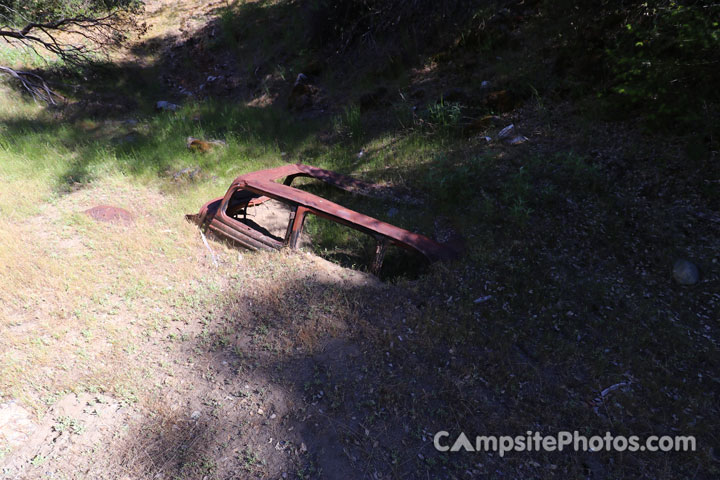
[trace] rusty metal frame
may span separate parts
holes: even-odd
[[[310,177],[353,193],[367,194],[374,190],[375,186],[335,172],[302,164],[291,164],[275,168],[252,172],[238,177],[234,180],[224,196],[207,202],[197,215],[187,216],[218,236],[229,239],[251,250],[288,248],[295,249],[303,229],[306,216],[312,214],[352,228],[374,237],[377,242],[375,257],[370,268],[373,273],[379,274],[388,245],[394,245],[420,253],[430,261],[447,260],[457,256],[454,250],[431,239],[357,212],[318,196],[290,186],[297,177]],[[247,212],[248,207],[261,204],[271,199],[275,199],[291,206],[292,210],[283,243],[268,236],[231,217],[237,212]],[[246,192],[238,199],[231,203],[236,192]]]

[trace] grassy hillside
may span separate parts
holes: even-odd
[[[644,77],[647,89],[622,100],[622,78],[607,62],[614,54],[608,32],[625,20],[611,17],[604,32],[546,24],[556,8],[547,2],[416,2],[412,15],[400,2],[147,2],[148,33],[105,62],[78,72],[1,45],[2,62],[38,69],[69,101],[58,108],[35,103],[10,81],[1,87],[0,112],[0,419],[11,402],[21,405],[35,428],[15,443],[7,440],[12,428],[0,424],[2,478],[709,478],[718,475],[717,431],[720,201],[720,172],[717,160],[717,99],[688,79],[668,111],[642,104],[665,80],[660,73]],[[289,162],[307,163],[377,182],[389,193],[384,200],[342,197],[351,207],[440,240],[461,239],[465,249],[460,260],[419,268],[403,256],[391,257],[382,281],[365,273],[366,247],[358,235],[318,220],[307,226],[313,243],[305,252],[250,253],[209,238],[210,250],[184,216],[225,191],[236,175]],[[695,435],[698,451],[667,453],[515,452],[502,457],[485,453],[440,453],[433,448],[433,435],[440,430],[474,435],[517,435],[577,430],[588,435]],[[124,207],[136,217],[131,226],[96,222],[82,212],[101,203]],[[575,53],[581,43],[564,38],[599,34],[584,62],[601,52],[602,78],[595,82]],[[699,283],[682,287],[673,278],[673,263],[682,258],[699,266]],[[227,142],[204,155],[186,149],[187,136]],[[690,10],[677,13],[692,29],[689,42],[706,22]],[[301,72],[312,87],[308,98],[293,98],[293,84]],[[522,140],[510,145],[497,134],[511,123]],[[160,99],[179,104],[177,111],[156,111]],[[662,38],[670,24],[659,22],[654,31]],[[685,98],[695,107],[678,110],[676,100]]]

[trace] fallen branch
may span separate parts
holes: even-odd
[[[42,77],[34,73],[16,70],[8,67],[0,66],[0,73],[3,73],[19,81],[23,88],[31,94],[36,101],[40,100],[49,104],[57,105],[55,98],[65,102],[64,97],[51,89]]]

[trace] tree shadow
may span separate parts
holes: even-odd
[[[441,343],[423,350],[406,351],[397,335],[408,336],[406,315],[416,311],[417,298],[397,287],[388,287],[367,276],[333,267],[319,274],[316,265],[305,272],[289,271],[283,281],[259,282],[252,293],[242,281],[220,294],[204,332],[187,341],[169,358],[192,358],[192,367],[177,366],[175,378],[182,378],[185,387],[170,390],[153,419],[139,422],[116,448],[121,452],[123,469],[139,478],[209,475],[213,478],[280,477],[286,473],[291,478],[364,478],[378,475],[398,477],[423,475],[445,476],[449,466],[428,459],[437,457],[428,434],[444,422],[459,422],[461,416],[499,415],[504,406],[496,395],[484,388],[470,392],[482,409],[462,412],[451,406],[452,380],[440,372],[432,373],[423,367],[444,356]],[[445,408],[449,411],[433,419],[431,413]],[[396,307],[388,311],[389,301]]]
[[[290,254],[268,268],[264,281],[253,273],[241,274],[223,291],[208,301],[209,309],[200,318],[178,326],[196,331],[170,358],[178,358],[176,376],[185,382],[184,390],[168,387],[168,410],[149,422],[143,420],[118,448],[135,461],[134,468],[149,478],[155,473],[197,476],[205,473],[200,466],[213,459],[212,474],[219,478],[280,477],[284,473],[302,478],[448,478],[497,472],[540,474],[534,463],[549,462],[570,476],[613,478],[619,473],[639,475],[660,467],[667,460],[680,470],[695,471],[703,462],[697,455],[669,454],[659,464],[654,456],[644,454],[631,461],[618,452],[514,452],[509,459],[485,454],[479,467],[476,452],[445,453],[434,450],[434,433],[447,430],[453,435],[518,435],[534,429],[551,432],[580,429],[603,431],[609,420],[584,404],[583,398],[593,399],[597,392],[591,376],[598,373],[592,359],[571,348],[575,340],[561,331],[549,339],[532,340],[552,318],[527,319],[505,313],[509,305],[454,306],[451,296],[467,285],[468,278],[451,278],[446,267],[436,266],[433,274],[447,283],[438,291],[438,282],[426,279],[414,284],[382,284],[359,273],[325,265],[300,254]],[[552,281],[548,278],[526,278],[531,289]],[[640,428],[646,420],[623,418],[627,428]],[[617,405],[607,405],[609,415],[622,415]],[[575,280],[576,295],[585,295],[583,283]],[[152,462],[139,458],[139,451],[147,451]],[[543,352],[549,345],[565,356]],[[607,370],[601,384],[617,375]],[[599,335],[600,348],[609,340]],[[565,405],[565,411],[547,405]]]

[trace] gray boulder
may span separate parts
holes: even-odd
[[[673,268],[673,278],[681,285],[693,285],[697,283],[699,279],[699,270],[696,265],[689,261],[681,259],[675,262]]]

